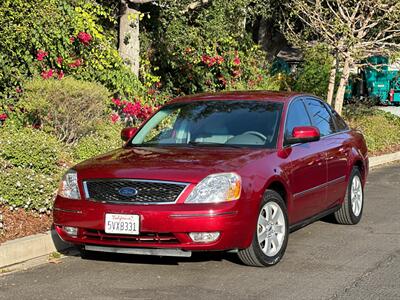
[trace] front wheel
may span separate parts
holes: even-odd
[[[350,179],[347,188],[345,198],[342,205],[340,209],[334,213],[335,218],[338,223],[343,224],[351,225],[356,224],[361,220],[363,210],[364,202],[364,197],[362,181],[360,172],[358,168],[354,167],[350,176]]]
[[[288,218],[285,204],[281,196],[273,190],[267,190],[262,200],[258,216],[257,224],[252,243],[249,248],[245,249],[239,251],[238,256],[245,265],[261,267],[266,266],[271,266],[277,264],[283,256],[287,246],[288,238]]]

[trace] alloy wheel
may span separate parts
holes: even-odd
[[[257,236],[259,245],[264,254],[271,257],[277,254],[281,248],[284,241],[286,232],[285,223],[285,218],[283,212],[281,208],[277,203],[273,202],[267,202],[260,211],[259,218],[258,217]]]
[[[363,194],[361,181],[359,177],[358,176],[354,176],[352,181],[351,190],[351,205],[353,214],[357,217],[360,215],[362,209],[363,201]]]

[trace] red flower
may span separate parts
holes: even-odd
[[[239,56],[238,57],[238,52],[236,49],[235,53],[235,57],[233,61],[233,64],[238,66],[238,64],[239,66],[241,62]]]
[[[208,64],[210,59],[210,56],[206,55],[202,55],[201,57],[201,61],[205,64]]]
[[[74,37],[70,37],[70,39],[69,39],[71,43],[74,43],[75,42],[75,38]]]
[[[82,59],[78,59],[80,58],[77,59],[72,63],[68,65],[72,68],[73,68],[81,66],[82,62]]]
[[[44,79],[48,79],[52,77],[53,75],[53,71],[54,70],[50,69],[47,71],[43,70],[41,74],[41,77]]]
[[[36,58],[38,59],[36,60],[42,61],[48,54],[49,53],[42,50],[38,50],[37,53]]]
[[[2,113],[4,114],[0,114],[0,121],[5,121],[8,117],[6,113]]]
[[[56,58],[58,59],[56,60],[57,64],[61,66],[63,61],[63,58],[60,56]]]
[[[219,65],[223,63],[224,61],[224,57],[220,56],[221,55],[217,55],[215,56],[216,62],[218,65]]]
[[[209,67],[211,67],[217,62],[217,58],[215,57],[211,57],[207,55],[202,55],[201,60],[203,63]]]
[[[121,100],[118,98],[113,98],[111,101],[117,106],[121,106]]]
[[[22,93],[24,91],[19,87],[17,87],[15,91],[18,93]]]
[[[233,61],[233,64],[238,66],[238,64],[239,66],[241,62],[239,57],[237,56],[236,56]]]
[[[212,67],[216,62],[216,58],[215,57],[211,57],[208,64],[208,67]]]
[[[88,45],[90,42],[92,38],[93,37],[89,34],[85,32],[79,32],[77,37],[80,42],[85,45]]]
[[[61,69],[58,73],[58,79],[60,80],[64,77],[64,73]]]
[[[138,102],[133,103],[131,102],[127,102],[125,107],[124,107],[122,111],[127,115],[129,116],[133,116],[137,117],[140,113],[142,107],[140,103]]]
[[[120,118],[118,114],[114,113],[112,114],[111,115],[111,119],[112,123],[116,123]]]

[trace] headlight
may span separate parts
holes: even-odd
[[[230,201],[239,199],[241,192],[241,178],[238,174],[234,173],[220,173],[218,174],[213,174],[208,176],[199,183],[193,190],[185,201],[185,203],[217,203],[226,201]]]
[[[64,175],[62,179],[59,187],[58,194],[62,197],[70,199],[76,199],[76,200],[80,199],[80,195],[78,185],[77,174],[75,170],[69,169]]]

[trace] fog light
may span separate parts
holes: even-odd
[[[189,233],[190,238],[195,242],[209,243],[214,241],[218,239],[220,235],[220,232],[191,232],[193,233]]]
[[[77,237],[78,229],[77,227],[64,226],[63,229],[69,236],[73,237]]]

